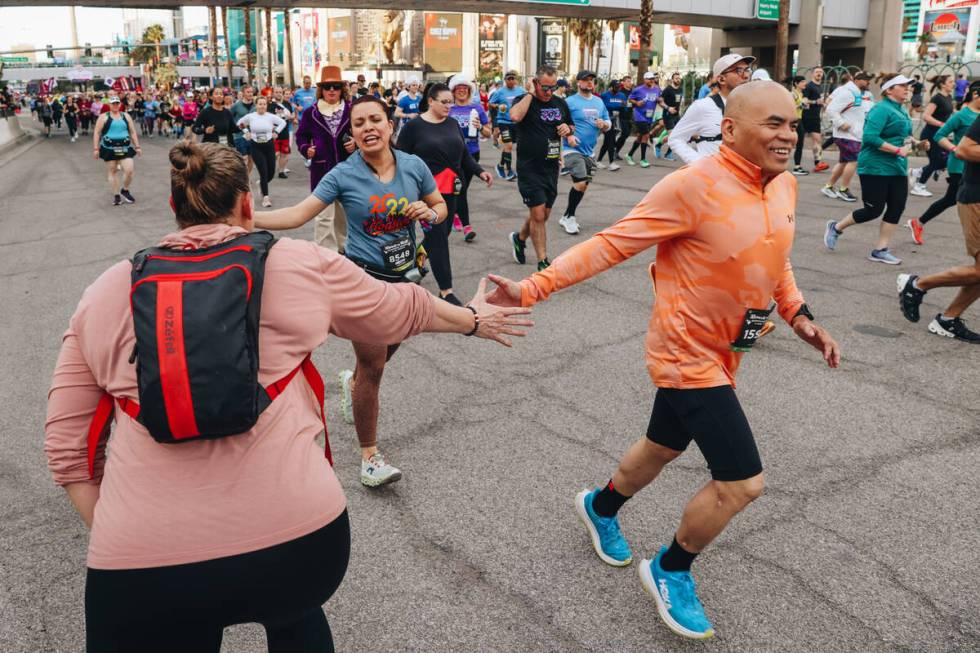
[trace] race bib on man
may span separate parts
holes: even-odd
[[[558,159],[560,154],[560,140],[554,139],[549,139],[547,152],[546,159]]]
[[[730,345],[731,351],[742,352],[749,352],[758,339],[765,324],[769,316],[773,309],[771,307],[766,309],[757,309],[751,308],[747,309],[740,328],[738,337]]]

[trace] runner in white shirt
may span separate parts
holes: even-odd
[[[719,91],[691,104],[671,133],[668,142],[670,150],[678,155],[684,163],[690,164],[700,158],[714,154],[719,150],[721,139],[721,123],[724,105],[730,92],[738,86],[750,80],[751,65],[756,59],[751,56],[745,56],[733,53],[723,56],[715,62],[712,72],[719,85]],[[692,145],[691,141],[696,138],[697,142]]]
[[[268,112],[268,98],[261,96],[255,99],[255,111],[244,116],[238,121],[237,126],[244,132],[245,138],[251,141],[250,154],[260,175],[260,186],[262,197],[262,207],[272,207],[268,186],[275,173],[276,163],[276,155],[274,142],[277,136],[286,126],[286,122],[281,118],[273,113]]]
[[[834,167],[829,182],[820,190],[824,195],[832,199],[840,199],[850,203],[858,200],[849,190],[849,185],[857,168],[857,158],[861,148],[865,118],[873,103],[873,96],[867,91],[872,75],[860,70],[851,79],[834,90],[825,109],[827,117],[831,120],[833,127],[833,137],[839,152],[839,161]]]

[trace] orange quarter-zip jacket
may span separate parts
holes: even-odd
[[[761,169],[724,145],[717,154],[699,160],[672,173],[656,184],[626,217],[557,257],[550,267],[521,281],[523,306],[531,306],[549,297],[553,292],[572,286],[656,245],[655,302],[646,340],[646,361],[651,378],[657,387],[700,388],[733,385],[742,354],[729,346],[738,338],[747,309],[766,309],[775,298],[780,316],[789,323],[804,302],[794,278],[789,258],[794,235],[797,182],[790,173],[782,173],[763,186]]]

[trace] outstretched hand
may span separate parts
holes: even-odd
[[[487,279],[482,277],[477,291],[469,305],[475,310],[479,320],[478,328],[475,335],[479,337],[494,340],[506,346],[510,347],[512,343],[506,336],[524,337],[526,331],[520,328],[533,326],[533,320],[522,317],[531,313],[531,308],[521,308],[519,304],[510,306],[498,305],[492,302],[486,291]]]
[[[793,329],[798,337],[822,353],[824,359],[830,368],[838,368],[841,358],[839,346],[824,328],[814,323],[804,316],[793,321]]]
[[[487,295],[487,301],[492,304],[499,306],[514,307],[518,307],[522,305],[521,298],[522,294],[520,284],[507,278],[493,274],[489,274],[488,277],[497,287]]]

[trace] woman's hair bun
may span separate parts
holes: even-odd
[[[194,143],[186,141],[177,145],[170,150],[169,157],[171,164],[175,170],[179,171],[187,182],[197,182],[204,178],[207,166],[205,154],[201,147]]]

